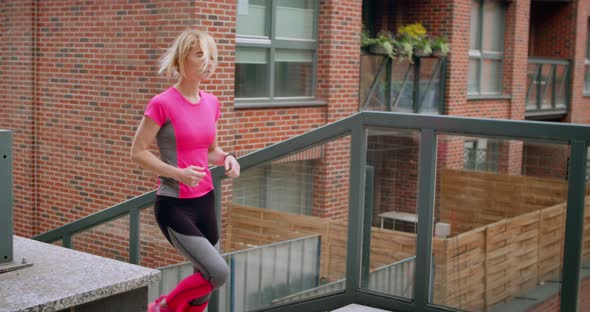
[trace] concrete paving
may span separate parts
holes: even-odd
[[[375,308],[368,307],[356,304],[352,304],[332,311],[333,312],[389,312],[388,310],[384,310]]]

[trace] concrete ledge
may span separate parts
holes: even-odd
[[[124,311],[145,311],[147,303],[147,285],[160,280],[160,271],[85,253],[20,237],[14,236],[14,261],[20,261],[23,257],[34,266],[14,271],[0,274],[0,312],[20,312],[57,311],[75,307],[74,311],[98,311],[91,305],[115,305],[120,306],[129,302],[130,306]]]

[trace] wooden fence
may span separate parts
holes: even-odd
[[[440,221],[452,224],[452,235],[456,235],[505,219],[517,216],[565,202],[567,198],[567,181],[558,179],[523,176],[516,176],[500,175],[492,173],[447,169],[442,169],[437,173],[441,176],[440,187]]]
[[[487,307],[535,287],[538,283],[557,278],[561,270],[565,216],[565,203],[498,221],[446,239],[434,238],[433,251],[435,267],[434,292],[434,303],[470,310],[483,310]],[[312,234],[321,234],[321,276],[327,281],[334,281],[345,276],[347,224],[341,221],[285,213],[272,210],[232,205],[229,210],[227,250],[236,250]],[[415,255],[416,234],[373,228],[371,239],[371,270]],[[586,201],[584,244],[584,260],[590,261],[590,196]]]
[[[481,310],[533,288],[539,283],[558,278],[561,271],[565,221],[565,203],[567,196],[567,184],[565,180],[519,176],[510,176],[461,170],[440,169],[440,221],[451,224],[452,230],[451,236],[445,239],[433,238],[433,252],[435,269],[434,288],[434,303],[471,310]],[[228,216],[228,236],[226,250],[235,250],[280,241],[311,234],[320,234],[322,242],[320,275],[327,281],[332,281],[345,277],[347,226],[345,222],[308,216],[294,215],[271,210],[231,205]],[[371,269],[415,256],[416,234],[372,227],[371,240]],[[590,197],[586,198],[583,255],[585,261],[590,261]]]

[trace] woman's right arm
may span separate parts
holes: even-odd
[[[134,138],[131,149],[131,159],[143,168],[153,172],[160,176],[169,177],[192,187],[196,186],[205,175],[204,168],[196,166],[191,166],[181,169],[177,168],[166,163],[161,160],[148,150],[161,127],[153,120],[144,116],[141,121]]]

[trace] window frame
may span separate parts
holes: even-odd
[[[239,108],[266,107],[295,106],[318,106],[328,104],[324,101],[318,100],[316,96],[318,57],[319,13],[320,5],[319,0],[312,0],[314,13],[313,22],[314,40],[302,39],[282,39],[276,38],[276,20],[277,0],[265,0],[266,5],[265,28],[270,37],[262,36],[246,36],[237,34],[237,25],[236,28],[236,54],[238,48],[242,47],[263,48],[268,50],[267,56],[269,85],[269,97],[234,98],[234,107]],[[275,57],[277,49],[297,50],[310,51],[313,53],[311,73],[312,77],[311,86],[312,96],[275,97]],[[236,78],[234,75],[234,83]]]
[[[470,64],[472,60],[478,60],[478,76],[477,78],[479,92],[471,92],[468,84],[467,89],[467,95],[468,99],[508,99],[511,97],[503,95],[504,65],[505,51],[506,15],[507,11],[506,4],[500,1],[488,0],[474,0],[470,3],[479,2],[477,45],[478,50],[473,50],[469,45],[468,60],[468,64]],[[495,2],[504,9],[502,11],[504,22],[501,26],[500,32],[502,35],[502,41],[503,43],[501,52],[484,51],[483,49],[484,35],[484,4],[491,1]],[[483,73],[482,68],[485,60],[500,61],[501,72],[499,76],[498,81],[500,88],[498,92],[481,92],[482,86]],[[471,35],[471,29],[473,26],[470,21],[470,37]],[[468,72],[468,83],[469,85],[470,76]]]
[[[471,171],[497,173],[499,168],[500,154],[500,143],[495,140],[487,138],[473,138],[464,140],[464,155],[467,149],[465,146],[468,144],[472,144],[471,148],[473,152],[473,159],[464,159],[463,169]],[[485,161],[478,163],[477,159],[477,155],[478,151],[485,153]],[[467,166],[469,161],[473,163],[473,167]]]

